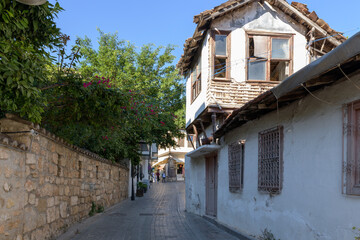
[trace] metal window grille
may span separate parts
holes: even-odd
[[[229,188],[230,192],[236,192],[240,191],[243,187],[243,179],[244,157],[244,143],[240,142],[236,142],[229,145],[228,153],[229,181]]]
[[[343,159],[343,184],[344,188],[346,194],[355,195],[360,195],[360,156],[359,152],[360,144],[360,100],[352,102],[345,106],[343,125],[344,123],[343,146],[345,155]]]
[[[283,127],[279,126],[259,133],[259,145],[258,158],[258,190],[271,193],[280,193],[282,188],[283,168],[282,150],[283,148]]]

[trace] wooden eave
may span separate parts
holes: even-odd
[[[217,114],[217,118],[221,116],[221,117],[228,116],[233,112],[233,110],[237,109],[236,107],[230,108],[225,108],[219,109],[219,107],[215,105],[214,106],[210,105],[211,106],[206,107],[204,111],[186,128],[186,132],[189,134],[194,134],[193,126],[195,125],[195,126],[198,130],[198,134],[202,134],[202,131],[201,122],[206,130],[212,123],[211,115],[215,113]]]
[[[342,82],[346,79],[341,71],[338,67],[333,67],[333,68],[322,74],[318,77],[310,79],[303,84],[306,88],[299,86],[281,97],[277,99],[271,90],[267,91],[238,109],[233,111],[231,115],[227,118],[221,127],[214,133],[214,137],[218,138],[224,135],[228,132],[250,121],[258,118],[268,113],[284,107],[299,99],[303,98],[309,94],[308,90],[312,93],[325,87],[333,84]],[[341,69],[350,77],[355,74],[360,74],[360,55],[358,55],[341,64]]]
[[[315,47],[320,49],[321,48],[324,53],[328,52],[339,45],[347,39],[340,33],[330,28],[326,22],[318,17],[315,11],[310,12],[305,4],[294,2],[290,5],[284,0],[230,0],[210,10],[207,10],[195,16],[194,17],[194,21],[197,25],[192,38],[187,39],[184,45],[184,51],[177,65],[177,67],[182,75],[188,75],[192,63],[199,48],[200,48],[205,37],[205,32],[210,28],[212,20],[223,16],[252,2],[257,1],[261,2],[266,1],[273,6],[278,8],[297,22],[305,26],[310,31],[315,31],[315,35],[319,38],[327,38],[323,41],[314,43]],[[322,43],[326,47],[321,47]]]

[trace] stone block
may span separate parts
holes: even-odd
[[[60,215],[62,218],[66,218],[68,216],[67,209],[67,202],[61,202],[60,205]]]
[[[5,167],[4,170],[4,174],[6,178],[8,178],[12,177],[13,173],[13,170],[11,168]]]
[[[53,186],[50,184],[45,184],[39,191],[41,197],[46,196],[52,196],[53,192]]]
[[[32,205],[34,205],[36,202],[36,198],[35,194],[31,193],[30,192],[28,199],[28,203]]]
[[[7,160],[9,157],[9,153],[7,149],[6,151],[3,147],[2,150],[0,152],[0,160]]]
[[[78,203],[78,196],[72,196],[71,199],[71,206],[77,205]]]
[[[14,208],[15,202],[13,199],[8,199],[6,203],[6,207],[7,209],[11,209],[13,206]]]
[[[29,192],[35,189],[35,185],[34,184],[31,180],[27,180],[25,184],[25,189]]]
[[[47,208],[47,200],[43,198],[39,199],[38,198],[37,208],[39,212],[45,212]]]
[[[47,214],[39,214],[37,220],[37,226],[38,228],[42,226],[46,225],[47,220],[46,215]]]
[[[58,164],[58,157],[59,157],[58,153],[52,153],[52,162],[56,164]]]
[[[78,213],[78,209],[79,210],[78,206],[75,206],[71,208],[71,215],[79,214]]]
[[[12,185],[6,182],[6,184],[5,182],[3,188],[5,192],[10,192],[12,189]]]
[[[21,219],[18,219],[7,223],[7,230],[10,230],[17,229],[21,223]]]
[[[32,144],[32,150],[31,148],[32,152],[33,152],[37,154],[40,154],[40,144],[39,143],[34,141]]]
[[[55,201],[54,197],[51,197],[47,199],[47,207],[53,207],[55,203]]]
[[[48,208],[47,211],[47,223],[51,223],[51,222],[55,221],[56,217],[56,211],[55,207],[51,207],[53,208]]]
[[[26,164],[35,164],[37,163],[36,159],[36,155],[32,153],[26,153]]]
[[[24,233],[30,232],[30,231],[34,230],[37,226],[37,219],[38,215],[36,211],[31,207],[28,207],[24,209],[24,219],[27,221],[24,221]]]

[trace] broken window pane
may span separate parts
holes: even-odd
[[[219,55],[226,56],[226,37],[228,36],[224,35],[215,35],[215,55]]]
[[[271,61],[270,64],[270,81],[282,81],[288,77],[289,75],[289,62],[287,61]]]
[[[226,59],[224,58],[215,58],[214,75],[214,77],[221,78],[225,78],[226,76]]]
[[[253,56],[256,58],[267,58],[268,54],[268,47],[267,49],[268,43],[268,37],[264,36],[253,36],[252,39],[252,41],[249,41],[250,45],[249,45],[250,49],[252,47],[253,49]],[[251,45],[252,43],[254,45],[252,46]],[[250,56],[251,57],[252,57],[251,53]]]
[[[272,41],[272,50],[271,55],[273,59],[289,59],[289,39],[285,39],[273,38]]]
[[[248,79],[251,80],[266,80],[266,74],[265,76],[266,70],[266,61],[260,61],[252,59],[249,60],[248,69]]]

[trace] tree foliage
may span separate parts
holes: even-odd
[[[143,46],[138,52],[132,44],[117,40],[117,34],[105,34],[100,32],[99,50],[92,49],[90,40],[86,38],[77,40],[78,45],[73,48],[73,55],[65,56],[65,51],[60,49],[64,58],[71,62],[75,59],[81,59],[79,66],[75,68],[61,60],[57,68],[53,73],[48,86],[43,88],[48,100],[48,106],[43,123],[47,128],[76,145],[86,148],[116,162],[124,158],[130,158],[136,163],[139,159],[138,153],[140,140],[149,143],[156,143],[160,146],[166,147],[175,145],[174,138],[180,136],[179,128],[182,123],[176,120],[182,117],[175,116],[175,112],[181,112],[184,102],[183,93],[184,89],[176,70],[171,64],[174,58],[171,54],[172,48],[156,48],[152,45]]]
[[[40,122],[43,126],[57,135],[78,146],[85,148],[113,161],[129,158],[135,163],[139,160],[139,142],[156,143],[163,147],[175,144],[174,137],[180,136],[179,127],[183,127],[184,123],[181,116],[175,114],[183,114],[184,98],[184,87],[173,64],[172,46],[159,47],[149,44],[138,49],[128,42],[119,40],[117,34],[106,34],[100,31],[99,46],[97,50],[93,48],[88,38],[78,39],[70,54],[66,54],[66,44],[69,38],[61,33],[53,20],[62,9],[57,2],[54,6],[49,3],[39,6],[27,6],[12,0],[0,0],[0,112],[13,112],[34,122]],[[57,65],[52,55],[56,49],[59,55]]]
[[[49,50],[58,45],[58,37],[60,32],[53,20],[57,13],[62,10],[58,3],[54,5],[49,3],[39,6],[30,6],[19,3],[14,0],[0,0],[0,102],[0,109],[2,112],[9,111],[18,113],[22,116],[39,123],[46,101],[37,85],[46,81],[46,66],[50,58]]]

